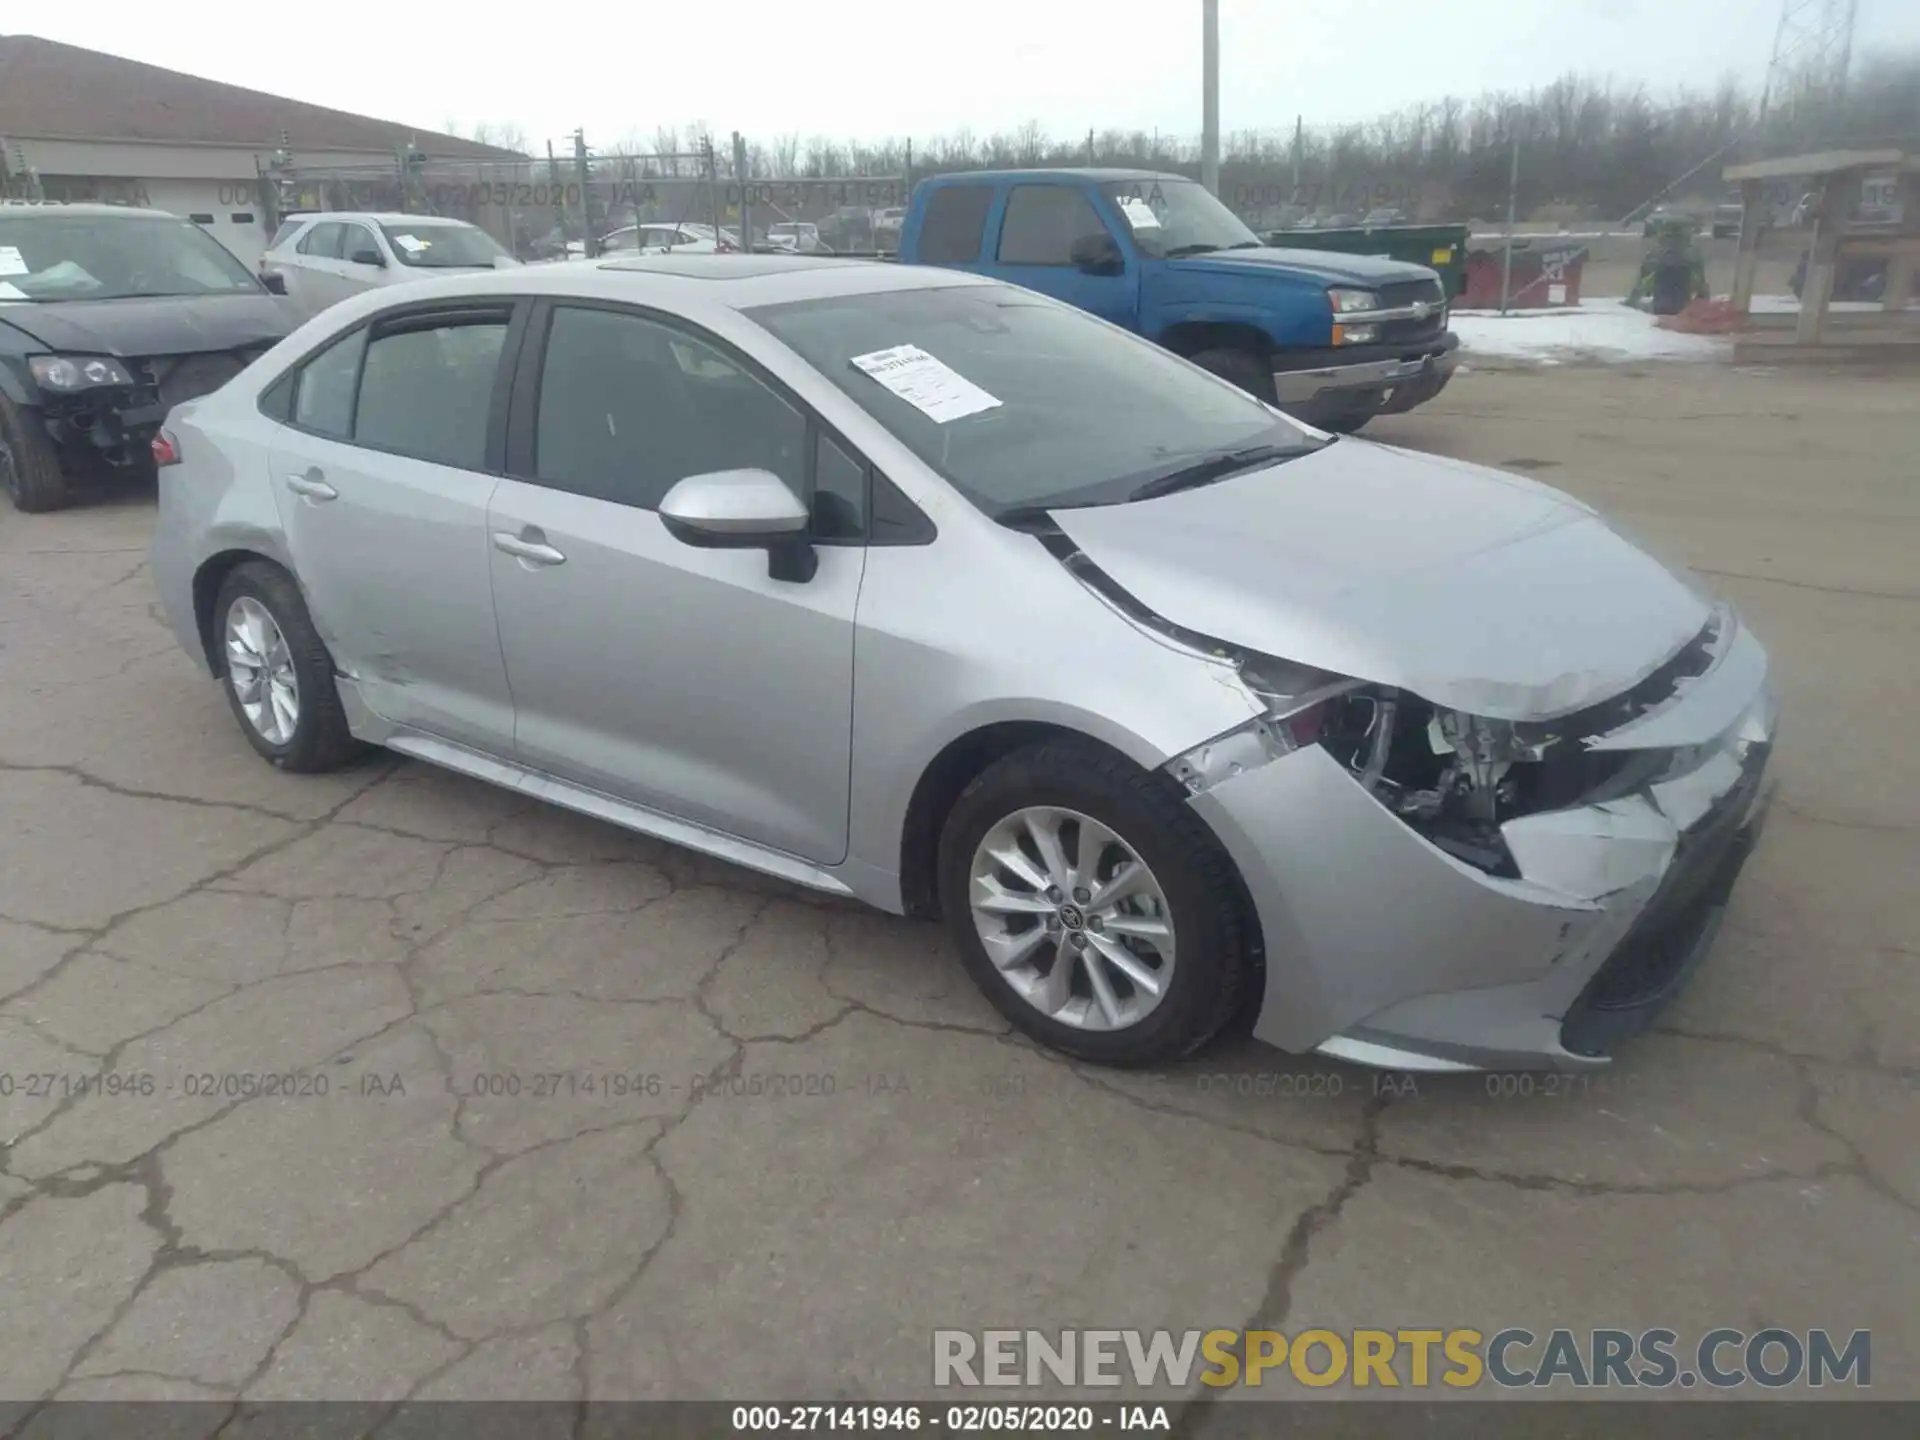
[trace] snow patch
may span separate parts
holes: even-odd
[[[1658,328],[1654,315],[1628,307],[1622,300],[1591,300],[1575,308],[1500,314],[1456,311],[1450,316],[1450,327],[1461,337],[1462,353],[1478,357],[1518,359],[1549,366],[1575,360],[1620,363],[1655,360],[1696,361],[1725,361],[1731,357],[1731,342],[1723,337],[1685,334]]]

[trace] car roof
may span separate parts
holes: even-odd
[[[996,183],[1003,180],[1083,180],[1099,182],[1128,181],[1189,182],[1191,177],[1170,173],[1130,168],[1066,167],[1060,168],[1008,169],[966,172],[930,177],[925,183],[932,186],[973,183]]]
[[[408,283],[409,295],[416,300],[516,294],[559,295],[675,307],[677,303],[745,310],[767,305],[847,295],[966,286],[995,286],[1003,282],[954,270],[875,261],[769,254],[640,256],[570,261],[422,280]]]
[[[74,216],[182,220],[180,216],[168,211],[107,204],[83,203],[0,201],[0,214],[8,218],[20,218],[36,216]]]
[[[453,217],[413,214],[398,212],[358,212],[312,211],[289,217],[303,220],[368,222],[384,225],[403,225],[423,227],[440,226],[468,226],[469,222]]]

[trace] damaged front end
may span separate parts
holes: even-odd
[[[1259,656],[1245,660],[1240,671],[1295,743],[1317,743],[1345,767],[1368,793],[1437,847],[1489,874],[1520,879],[1521,872],[1503,831],[1507,823],[1527,816],[1615,800],[1691,770],[1700,757],[1690,747],[1598,748],[1606,738],[1670,700],[1680,686],[1711,669],[1730,641],[1738,622],[1725,610],[1716,612],[1701,633],[1640,683],[1602,703],[1554,719],[1530,722],[1488,718],[1437,704],[1396,688],[1306,675],[1297,668]]]
[[[1676,991],[1705,952],[1756,830],[1776,713],[1763,650],[1730,609],[1719,608],[1693,639],[1638,683],[1598,704],[1542,720],[1489,719],[1400,690],[1241,652],[1238,673],[1267,709],[1260,719],[1176,757],[1166,767],[1246,871],[1267,938],[1269,990],[1254,1033],[1275,1043],[1377,1064],[1429,1069],[1598,1064]]]
[[[46,356],[33,358],[33,373],[40,390],[39,416],[68,473],[138,469],[150,464],[150,444],[164,417],[175,406],[213,392],[272,346],[269,341],[230,351],[131,358]]]

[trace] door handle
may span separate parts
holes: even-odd
[[[286,477],[286,484],[293,492],[315,502],[329,501],[338,497],[337,490],[320,478],[318,471],[311,471],[304,474],[291,474]]]
[[[524,538],[505,531],[495,531],[491,538],[496,549],[513,556],[530,565],[549,566],[563,564],[566,558],[563,552],[541,541]]]

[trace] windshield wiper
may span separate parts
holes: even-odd
[[[1321,445],[1260,445],[1209,455],[1181,468],[1146,481],[1132,492],[1128,499],[1136,501],[1154,498],[1205,485],[1246,470],[1270,463],[1297,458],[1317,451]]]
[[[1218,251],[1223,247],[1209,243],[1191,243],[1169,248],[1164,253],[1162,258],[1184,258],[1190,256]]]

